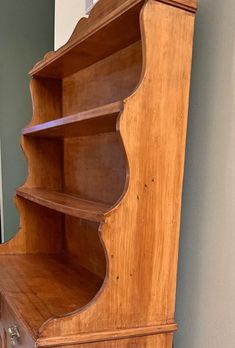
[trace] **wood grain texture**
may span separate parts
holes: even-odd
[[[144,0],[118,0],[114,1],[105,0],[98,2],[92,11],[88,19],[82,18],[75,29],[68,43],[56,52],[51,52],[45,56],[43,60],[36,65],[29,73],[33,76],[40,76],[63,77],[94,63],[113,52],[125,47],[138,40],[140,34],[138,30],[138,16],[139,10],[146,1]],[[160,1],[175,6],[195,12],[197,8],[197,0],[158,0]],[[74,59],[75,52],[87,58],[85,60],[81,59],[79,62]],[[132,15],[132,21],[136,25],[128,26],[129,30],[125,32],[123,29],[127,26]],[[111,36],[115,37],[115,40],[109,41]],[[112,36],[119,32],[119,37]],[[96,52],[94,53],[92,48],[96,47]]]
[[[0,246],[0,254],[11,253],[43,253],[41,252],[56,253],[61,252],[62,238],[62,217],[57,213],[48,212],[47,208],[37,207],[32,203],[31,204],[26,200],[15,197],[15,201],[20,214],[20,227],[15,237],[6,243]],[[63,175],[62,171],[63,165],[63,145],[60,140],[44,139],[40,139],[21,137],[21,144],[28,162],[28,177],[23,187],[31,188],[34,187],[58,191],[62,191]],[[41,89],[35,80],[31,85],[38,92],[37,97],[33,99],[34,111],[34,116],[30,124],[41,122],[44,118],[44,113],[48,114],[50,118],[53,115],[58,117],[57,101],[57,97],[49,102],[45,104],[38,105],[39,101],[43,102],[40,98],[50,93],[45,91],[45,84],[43,84],[43,92],[41,93]],[[41,232],[50,229],[42,241]],[[52,85],[50,83],[46,85],[50,90]]]
[[[63,175],[62,171],[63,165],[63,143],[58,139],[41,139],[30,137],[22,137],[21,144],[23,148],[26,155],[26,159],[28,160],[28,175],[27,180],[23,186],[30,187],[40,187],[58,191],[62,189],[63,179]]]
[[[140,347],[144,347],[150,343],[154,344],[161,343],[161,347],[172,348],[172,334],[176,329],[176,324],[167,324],[169,325],[156,326],[154,327],[136,328],[124,330],[118,330],[107,332],[100,332],[93,334],[88,334],[80,335],[79,337],[75,336],[63,337],[62,336],[52,340],[48,339],[38,339],[37,342],[38,347],[53,347],[56,340],[56,346],[69,347],[67,346],[78,347],[82,346],[88,347],[85,343],[95,347],[103,347],[107,345],[107,347],[125,347],[127,343],[129,345],[126,347]],[[163,331],[165,334],[161,335]]]
[[[98,222],[104,220],[104,216],[110,208],[106,205],[102,203],[98,202],[94,202],[86,200],[61,192],[37,188],[20,188],[16,190],[17,195],[38,204],[48,208],[68,215],[87,219],[91,221],[96,221]]]
[[[74,269],[59,256],[57,257],[49,255],[19,255],[5,256],[0,256],[0,286],[2,295],[14,312],[14,316],[32,335],[34,339],[38,337],[38,332],[41,325],[50,318],[55,317],[69,313],[87,304],[94,296],[102,285],[102,280],[91,273],[82,267]]]
[[[24,185],[18,189],[15,199],[20,213],[20,228],[15,238],[0,246],[0,287],[5,319],[1,320],[2,332],[6,332],[8,323],[14,321],[25,330],[27,336],[22,344],[29,348],[35,341],[39,347],[150,348],[172,348],[172,333],[178,328],[174,320],[179,231],[191,65],[194,22],[195,0],[99,0],[89,18],[80,21],[68,44],[55,53],[50,53],[34,68],[31,89],[33,104],[33,117],[22,137],[21,143],[29,165],[28,177]]]
[[[29,136],[33,136],[51,138],[62,138],[77,137],[80,135],[88,135],[115,131],[116,127],[116,119],[118,114],[122,111],[123,107],[123,102],[114,102],[116,103],[109,104],[102,106],[86,111],[82,112],[55,120],[47,122],[23,129],[22,135]]]
[[[64,345],[59,347],[64,348],[70,347],[73,348],[138,348],[172,348],[172,335],[170,334],[163,335],[159,335],[146,337],[132,338],[120,340],[108,341],[93,343],[77,345],[66,346]]]
[[[122,100],[129,96],[134,90],[138,84],[140,79],[142,67],[142,44],[140,40],[134,44],[127,47],[96,63],[91,66],[63,79],[62,88],[62,96],[63,115],[65,116],[85,110],[89,110],[95,107],[101,106],[118,101]],[[86,81],[86,88],[84,88],[84,81]]]
[[[41,62],[37,63],[30,73],[33,76],[43,76],[58,77],[62,78],[71,74],[102,59],[140,39],[140,34],[138,22],[139,18],[139,12],[145,0],[125,0],[111,1],[103,0],[102,4],[98,2],[91,12],[89,18],[82,18],[75,29],[68,43],[56,52],[51,52],[45,56]],[[125,29],[130,21],[130,17],[134,25],[129,27],[128,33]],[[81,57],[79,60],[73,58],[77,52]],[[112,36],[116,40],[109,40]],[[117,31],[120,35],[116,35]]]
[[[105,278],[106,274],[107,265],[106,264],[106,259],[103,246],[100,239],[99,230],[99,223],[92,222],[82,219],[78,219],[70,216],[66,216],[64,226],[65,224],[64,237],[64,245],[65,257],[73,264],[82,266],[98,276],[103,279]]]
[[[9,254],[18,254],[16,253],[24,254],[31,253],[29,254],[45,253],[58,254],[63,251],[63,236],[62,225],[63,219],[61,214],[26,200],[19,197],[14,198],[17,207],[20,212],[21,220],[20,226],[16,235],[12,239],[5,243],[0,245],[0,255]]]
[[[105,327],[111,330],[117,328],[140,327],[170,323],[174,321],[176,277],[182,186],[188,105],[194,17],[191,13],[151,0],[146,5],[141,18],[144,36],[145,62],[142,82],[134,94],[126,100],[123,114],[119,126],[129,162],[129,185],[126,193],[118,206],[107,218],[102,227],[101,235],[109,257],[109,279],[97,300],[82,313],[47,323],[41,330],[41,337],[73,335],[78,332],[85,333],[100,331]],[[102,321],[97,320],[97,312],[102,317]]]
[[[110,17],[110,21],[104,25],[96,26],[90,34],[86,34],[82,37],[78,38],[74,41],[48,56],[40,63],[36,65],[30,73],[33,76],[60,78],[64,78],[95,63],[128,46],[140,40],[139,19],[139,14],[142,6],[143,0],[141,1],[135,1],[136,5],[134,6],[129,6],[129,9],[123,12],[119,12],[118,16]],[[126,31],[125,29],[131,21],[132,25]],[[90,30],[93,26],[89,26]],[[92,19],[88,19],[89,22]],[[116,38],[113,40],[110,38]]]
[[[193,12],[195,12],[197,9],[197,0],[156,0],[160,2],[161,2],[177,7]]]
[[[118,132],[113,133],[108,133],[90,137],[82,137],[71,139],[66,139],[64,143],[64,181],[63,186],[65,191],[72,194],[87,200],[104,202],[111,208],[120,198],[125,188],[127,181],[126,174],[127,166],[127,162],[122,143]]]
[[[33,78],[30,82],[30,91],[32,96],[33,112],[33,117],[28,127],[31,126],[48,121],[54,120],[62,116],[62,82],[61,80],[45,78]]]

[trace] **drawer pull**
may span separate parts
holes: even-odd
[[[10,338],[11,345],[14,346],[16,345],[17,341],[20,337],[20,332],[17,326],[15,325],[13,325],[8,328],[8,331]]]

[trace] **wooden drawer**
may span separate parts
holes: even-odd
[[[19,321],[14,314],[5,300],[1,296],[0,300],[1,300],[0,323],[0,348],[11,348],[15,347],[34,348],[35,346],[35,342],[27,331]],[[15,329],[16,327],[19,332],[20,337],[14,339],[15,343],[15,346],[12,340],[9,330],[9,329],[14,327]]]

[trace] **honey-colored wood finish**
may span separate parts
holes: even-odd
[[[85,335],[87,334],[82,335],[79,339],[79,346],[86,347],[90,344],[94,347],[101,347],[105,346],[110,347],[140,347],[156,347],[172,347],[172,331],[175,331],[176,327],[175,325],[170,325],[159,326],[126,330],[119,330],[108,332],[104,332],[93,334]],[[57,341],[56,345],[61,347],[61,344],[67,344],[66,346],[78,347],[73,345],[77,341],[77,337],[70,336],[66,338],[64,337],[59,337],[55,340]],[[51,345],[50,339],[41,341],[40,338],[37,342],[39,348],[43,343],[43,347],[50,347]],[[162,332],[166,333],[163,337]],[[93,343],[97,343],[94,345]]]
[[[120,348],[118,347],[127,348],[137,348],[135,347],[142,348],[165,348],[172,347],[172,334],[168,334],[164,335],[161,334],[141,337],[129,338],[124,338],[119,340],[115,339],[115,333],[113,337],[114,339],[113,341],[107,340],[102,342],[94,343],[91,342],[79,345],[79,347],[83,348]],[[77,348],[78,346],[76,345],[68,345],[72,348]],[[62,348],[68,347],[68,346],[59,346]],[[130,332],[129,334],[128,332],[129,336],[131,336]],[[40,348],[40,343],[39,346]]]
[[[31,331],[34,339],[36,339],[38,334],[38,328],[46,321],[52,317],[63,315],[74,311],[78,308],[83,306],[93,298],[102,284],[102,280],[84,268],[80,267],[73,268],[61,256],[39,255],[10,255],[0,257],[0,284],[2,295],[11,307],[14,303],[13,309],[18,315],[19,320]]]
[[[9,327],[17,325],[21,335],[16,340],[16,346],[28,348],[38,347],[109,348],[172,348],[173,333],[177,328],[174,317],[180,217],[193,37],[196,0],[100,0],[93,9],[89,17],[80,21],[68,43],[56,52],[49,53],[30,72],[32,78],[30,86],[33,103],[33,119],[22,132],[21,144],[28,162],[29,172],[25,184],[16,190],[15,201],[20,214],[20,228],[15,238],[0,246],[0,283],[1,305],[0,336],[3,347],[10,348],[12,339]]]
[[[33,188],[21,188],[16,191],[18,196],[22,197],[43,206],[68,215],[86,219],[92,221],[96,221],[98,222],[103,220],[105,214],[110,210],[108,206],[102,203],[89,201],[77,198],[71,195],[59,192],[49,190]]]
[[[27,128],[23,129],[22,134],[26,136],[36,136],[46,138],[68,138],[87,135],[90,135],[98,133],[114,132],[116,129],[116,121],[117,115],[121,112],[123,107],[121,102],[116,102],[111,104],[110,104],[90,110],[78,113],[77,114],[40,124]]]

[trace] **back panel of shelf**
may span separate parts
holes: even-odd
[[[142,65],[142,46],[140,40],[124,49],[119,51],[112,55],[74,74],[63,79],[62,88],[62,114],[65,116],[81,111],[87,110],[124,99],[129,96],[138,84],[141,75]]]

